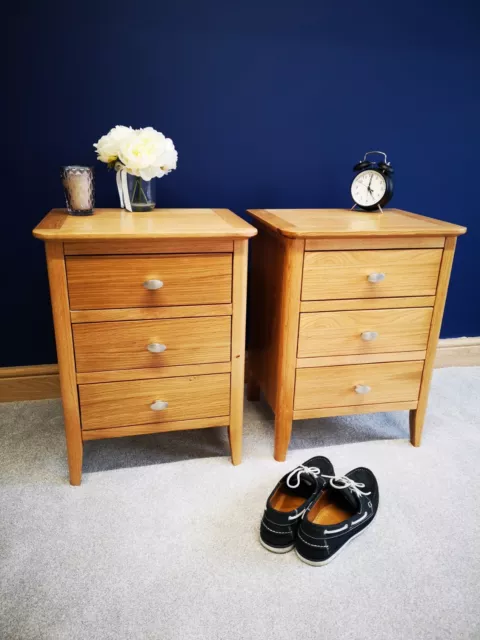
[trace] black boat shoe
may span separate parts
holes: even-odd
[[[300,520],[308,508],[321,492],[327,481],[323,479],[323,475],[334,476],[334,471],[331,462],[323,456],[316,456],[304,462],[282,478],[268,498],[267,503],[260,527],[260,542],[266,549],[275,553],[285,553],[293,549]]]
[[[338,477],[331,477],[325,491],[321,491],[310,505],[300,524],[295,542],[297,554],[302,561],[314,566],[321,566],[327,564],[341,552],[349,542],[362,533],[372,522],[377,512],[379,501],[379,493],[378,486],[375,476],[368,468],[357,468],[344,476]]]

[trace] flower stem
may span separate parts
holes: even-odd
[[[135,195],[137,190],[138,184],[139,177],[138,179],[138,176],[135,180],[135,183],[131,199],[132,203],[135,201]]]

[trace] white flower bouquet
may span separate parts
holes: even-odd
[[[139,129],[122,126],[115,126],[94,145],[98,159],[117,171],[117,184],[121,205],[130,211],[141,211],[150,210],[155,207],[151,182],[153,178],[160,178],[176,168],[178,154],[171,139],[167,138],[161,133],[150,127]]]

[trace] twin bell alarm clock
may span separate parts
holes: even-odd
[[[388,161],[385,153],[378,151],[371,151],[366,153],[362,161],[356,164],[353,169],[356,173],[351,186],[351,196],[356,206],[363,210],[371,212],[377,210],[381,212],[383,207],[390,201],[393,196],[393,177],[394,170]],[[367,159],[367,156],[378,155],[383,156],[382,160],[377,162]]]

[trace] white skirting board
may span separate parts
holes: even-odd
[[[461,337],[463,338],[445,339],[439,340],[435,363],[435,368],[466,366],[480,366],[480,337],[471,337],[473,338]]]

